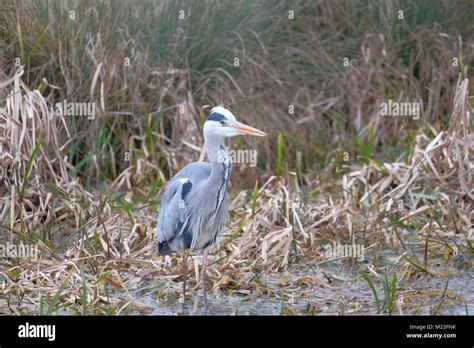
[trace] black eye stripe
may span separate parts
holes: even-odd
[[[228,120],[226,118],[226,117],[221,114],[217,113],[212,113],[208,116],[207,120],[210,121],[217,121],[219,122]]]

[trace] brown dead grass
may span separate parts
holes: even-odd
[[[288,173],[287,178],[271,177],[259,188],[254,213],[251,192],[243,191],[235,195],[231,205],[232,217],[220,244],[214,248],[210,273],[214,288],[229,294],[241,292],[268,295],[266,287],[256,280],[261,273],[282,272],[292,265],[301,264],[316,268],[325,262],[316,247],[331,241],[356,242],[378,250],[389,245],[385,237],[387,231],[402,230],[402,224],[409,225],[414,231],[413,235],[402,234],[392,247],[398,254],[395,263],[401,263],[405,276],[412,265],[403,259],[404,254],[422,264],[423,254],[402,248],[413,237],[422,245],[430,237],[430,252],[440,254],[456,246],[461,254],[471,255],[474,240],[473,217],[473,160],[474,136],[466,80],[460,80],[457,86],[449,129],[429,137],[420,133],[416,138],[413,152],[407,163],[383,163],[371,162],[359,168],[350,168],[338,183],[325,181],[321,178],[304,178],[310,188],[317,188],[309,201],[304,199],[295,173]],[[58,138],[59,133],[69,133],[63,119],[57,116],[42,95],[24,85],[21,70],[12,78],[0,83],[1,88],[7,92],[6,106],[0,109],[0,138],[3,142],[0,190],[0,216],[2,236],[12,242],[35,243],[41,252],[40,260],[4,259],[0,262],[2,313],[40,313],[39,302],[49,302],[67,276],[71,275],[59,301],[59,305],[66,307],[68,313],[119,314],[132,309],[146,314],[146,307],[131,290],[145,281],[165,285],[156,295],[161,300],[176,291],[166,285],[179,280],[180,265],[176,256],[158,257],[155,250],[156,207],[141,206],[138,210],[127,211],[105,194],[83,186],[79,181],[70,179],[67,172],[70,165],[65,154],[69,140]],[[153,162],[135,163],[118,175],[113,189],[127,190],[138,177],[158,168]],[[299,282],[311,287],[329,287],[321,273],[313,273],[303,277],[288,277],[291,286],[281,285],[289,295],[294,296],[302,289],[294,285]],[[119,289],[127,294],[121,298],[111,295],[110,289]],[[130,199],[141,192],[131,190],[124,200],[133,203]],[[380,277],[381,267],[371,267],[369,272]],[[43,142],[33,159],[33,151],[42,138]],[[193,277],[189,277],[191,286],[198,286]],[[31,157],[31,170],[27,176],[28,161]],[[198,276],[199,270],[195,261],[194,273]],[[85,292],[87,305],[81,303]]]

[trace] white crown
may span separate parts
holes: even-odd
[[[217,106],[211,109],[211,113],[215,112],[220,114],[224,116],[229,120],[236,120],[235,116],[230,111],[225,108],[221,106]]]

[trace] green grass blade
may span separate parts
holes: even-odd
[[[377,308],[377,312],[380,313],[381,311],[380,301],[377,294],[376,290],[370,278],[367,274],[361,273],[362,278],[367,282],[373,294],[376,304]]]
[[[395,271],[392,276],[392,282],[390,288],[390,297],[389,310],[390,315],[391,313],[395,307],[395,299],[396,289],[396,285],[397,279]]]
[[[405,260],[411,265],[415,268],[419,270],[427,273],[432,274],[428,269],[419,264],[412,260],[406,255],[402,258]]]
[[[64,280],[59,287],[48,306],[46,313],[48,315],[52,314],[52,313],[58,309],[56,305],[59,300],[60,296],[66,287],[72,274],[72,270]]]
[[[44,315],[44,303],[43,296],[44,295],[40,294],[39,305],[39,311],[40,315]]]
[[[45,139],[41,139],[36,145],[28,161],[24,177],[23,176],[22,186],[19,198],[20,198],[20,202],[22,201],[27,181],[27,179],[31,170],[32,164],[35,157],[38,151],[40,146],[43,144],[44,140]]]
[[[384,300],[383,304],[382,309],[385,310],[389,308],[390,296],[390,287],[387,275],[385,274],[384,273],[383,284],[384,296]]]
[[[285,313],[286,305],[285,301],[286,303],[285,295],[283,290],[281,290],[280,295],[280,315],[284,315]]]
[[[87,315],[87,290],[85,276],[84,272],[84,268],[83,265],[80,269],[81,278],[82,282],[82,301],[83,311],[83,315]]]
[[[281,176],[282,172],[283,163],[284,143],[284,138],[282,133],[280,132],[278,136],[277,145],[277,157],[275,165],[275,175],[280,176]]]
[[[95,284],[96,285],[98,284],[108,276],[111,274],[111,271],[107,271],[105,272],[101,275],[99,277],[96,281]]]
[[[28,57],[31,57],[39,47],[44,40],[44,39],[49,28],[49,26],[46,26],[44,30],[43,30],[35,41],[32,48],[31,49],[28,54]]]

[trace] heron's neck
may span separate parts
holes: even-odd
[[[224,141],[220,139],[212,139],[206,139],[206,148],[208,157],[212,167],[212,171],[208,180],[209,183],[220,183],[213,186],[220,188],[223,186],[227,187],[228,181],[230,179],[231,169],[231,159],[224,147]]]
[[[211,138],[209,139],[205,139],[205,145],[208,157],[211,164],[218,163],[216,164],[221,164],[222,161],[219,155],[222,151],[221,148],[224,148],[224,143],[223,139],[215,138]]]

